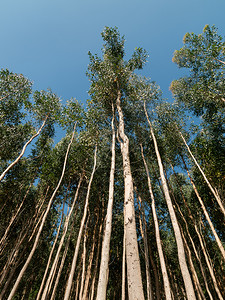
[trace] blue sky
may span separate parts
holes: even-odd
[[[216,25],[221,35],[225,36],[225,0],[219,0],[114,0],[0,0],[1,15],[0,22],[0,66],[14,72],[23,74],[34,82],[34,88],[39,90],[50,88],[64,100],[74,97],[84,102],[88,97],[89,81],[85,74],[87,69],[89,49],[92,53],[99,53],[102,46],[101,32],[105,26],[117,26],[121,34],[125,36],[127,58],[131,55],[135,47],[143,47],[149,52],[149,62],[144,69],[142,74],[155,80],[160,86],[166,98],[172,98],[168,89],[172,80],[181,76],[182,72],[171,60],[174,51],[182,46],[182,38],[186,32],[201,33],[205,24]]]

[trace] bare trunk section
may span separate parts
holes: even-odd
[[[189,262],[190,267],[193,277],[193,279],[197,293],[198,299],[201,300],[203,299],[206,300],[206,299],[202,290],[198,277],[197,273],[195,269],[194,264],[192,260],[191,251],[189,247],[185,237],[182,229],[181,228],[182,235],[186,249],[187,249],[187,255]]]
[[[223,300],[223,297],[219,289],[216,278],[214,273],[213,268],[211,264],[204,245],[203,240],[196,224],[195,225],[195,229],[199,239],[200,243],[205,259],[206,262],[212,279],[214,287],[218,296],[218,299]]]
[[[75,132],[76,124],[75,124],[73,133],[69,144],[67,150],[65,157],[64,162],[62,173],[59,181],[57,186],[52,195],[50,199],[45,213],[42,220],[37,234],[35,240],[34,244],[30,253],[22,269],[19,274],[17,279],[10,294],[8,298],[8,300],[11,300],[15,294],[19,284],[30,262],[37,247],[40,236],[46,219],[48,214],[54,198],[61,184],[62,180],[64,176],[67,160],[69,152],[74,136]]]
[[[172,203],[170,196],[169,191],[166,180],[160,154],[158,148],[157,142],[154,133],[153,128],[149,119],[145,104],[145,101],[144,104],[144,109],[146,116],[147,120],[149,124],[151,134],[154,144],[156,154],[159,168],[162,185],[166,201],[170,216],[174,232],[177,245],[178,254],[178,258],[184,283],[187,296],[187,299],[190,300],[196,299],[194,291],[193,284],[191,278],[186,261],[185,255],[184,246],[180,230],[176,216]]]
[[[64,251],[62,257],[61,261],[57,275],[53,289],[51,296],[51,298],[49,299],[54,300],[55,298],[55,296],[57,288],[61,274],[64,264],[67,254],[71,237],[73,228],[74,227],[75,219],[74,217],[72,224],[71,225],[71,226],[69,235],[67,239]],[[76,210],[74,214],[76,215]]]
[[[180,131],[179,132],[184,143],[188,151],[194,162],[198,168],[202,175],[209,188],[213,194],[217,201],[218,205],[219,205],[221,210],[225,217],[225,209],[221,200],[218,194],[214,189],[208,180],[204,172],[198,163],[191,151],[184,137]],[[225,259],[225,250],[223,254],[223,255]]]
[[[162,273],[164,285],[165,296],[167,300],[171,300],[172,299],[169,279],[167,272],[166,265],[162,248],[162,246],[159,228],[158,219],[156,211],[155,202],[154,196],[152,188],[151,181],[147,164],[144,156],[142,144],[140,144],[141,149],[141,153],[146,172],[148,181],[148,186],[151,199],[151,203],[153,218],[155,230],[156,240],[159,257]]]
[[[52,282],[54,278],[61,251],[68,228],[70,219],[74,209],[78,196],[80,187],[83,179],[84,173],[83,173],[80,178],[76,191],[74,198],[73,203],[71,207],[70,211],[67,217],[66,218],[63,229],[63,231],[59,244],[56,255],[49,274],[48,279],[46,283],[44,291],[43,290],[42,300],[46,299],[49,291],[50,291]]]
[[[123,166],[124,186],[125,190],[124,199],[124,220],[126,228],[125,232],[126,234],[125,238],[126,248],[127,274],[129,300],[144,300],[144,296],[143,289],[140,262],[138,247],[137,238],[135,216],[134,201],[133,184],[133,180],[131,172],[129,153],[129,140],[124,131],[124,122],[123,113],[121,107],[121,93],[118,89],[118,96],[116,102],[117,109],[119,117],[119,129],[120,144],[123,161]]]
[[[99,259],[100,250],[101,240],[102,226],[103,228],[102,222],[103,224],[103,216],[102,218],[100,228],[99,227],[98,243],[96,258],[95,266],[94,271],[92,283],[89,295],[89,299],[92,300],[94,299],[95,289],[95,283],[97,274]]]
[[[84,236],[83,245],[83,251],[82,258],[83,260],[82,269],[81,284],[79,296],[79,300],[82,300],[82,297],[84,285],[86,265],[86,250],[87,234],[87,229],[88,219],[85,226]]]
[[[124,230],[123,245],[123,249],[122,266],[122,293],[121,300],[125,300],[125,290],[126,274],[126,251],[125,234],[125,224],[124,226]]]
[[[33,139],[39,135],[45,124],[47,120],[48,116],[49,115],[47,115],[41,126],[37,132],[31,137],[23,147],[22,151],[21,152],[17,158],[10,164],[0,176],[0,181],[1,181],[9,170],[15,165],[16,165],[21,158],[24,154],[27,147],[33,140]]]
[[[98,218],[95,224],[93,235],[93,239],[92,246],[89,256],[89,261],[87,269],[85,281],[83,294],[82,296],[82,300],[87,300],[88,298],[88,288],[91,275],[91,271],[92,265],[94,254],[96,239],[96,233],[98,221]]]
[[[90,178],[87,192],[85,205],[83,215],[81,222],[80,229],[79,231],[77,240],[71,268],[69,276],[67,283],[65,292],[64,296],[64,300],[68,300],[70,296],[71,287],[72,287],[73,278],[75,270],[76,264],[77,259],[80,245],[82,235],[87,214],[89,199],[90,191],[92,182],[96,167],[97,145],[96,144],[95,148],[94,157],[94,164],[91,176]]]
[[[65,199],[64,201],[62,211],[60,223],[58,227],[57,233],[51,250],[49,256],[47,264],[44,275],[42,279],[41,285],[39,289],[38,296],[37,294],[36,300],[39,300],[40,296],[41,296],[42,290],[44,286],[45,281],[47,274],[51,261],[52,256],[57,242],[63,220],[64,212]]]
[[[112,132],[112,145],[111,168],[110,172],[109,191],[109,195],[107,211],[105,228],[102,245],[101,261],[100,268],[98,284],[97,293],[97,299],[100,300],[104,300],[106,299],[106,295],[108,279],[108,272],[109,272],[108,268],[109,256],[110,244],[112,225],[112,211],[113,207],[114,189],[114,184],[115,162],[115,140],[114,117],[114,107],[112,103],[112,113],[113,115],[111,124]]]
[[[194,190],[197,197],[202,208],[204,214],[207,220],[212,231],[218,246],[220,250],[224,260],[225,260],[225,250],[221,241],[215,230],[214,226],[211,220],[203,202],[200,196],[192,178],[184,160],[182,156],[182,158],[183,162],[186,170],[189,177]]]
[[[2,251],[1,246],[4,242],[7,237],[9,231],[15,220],[19,214],[23,205],[28,194],[33,183],[33,179],[32,181],[29,186],[29,187],[26,192],[25,196],[24,196],[22,201],[19,207],[16,211],[16,212],[12,217],[8,226],[6,229],[4,234],[2,238],[1,237],[0,246],[0,252]]]
[[[144,221],[145,219],[144,213],[143,211],[142,200],[140,196],[137,191],[136,187],[135,186],[135,191],[137,194],[138,200],[139,200],[138,204],[139,210],[139,218],[140,230],[142,238],[144,242],[144,255],[145,259],[146,275],[147,293],[147,298],[148,300],[152,300],[153,298],[152,287],[151,280],[150,271],[149,254],[148,249],[147,234],[145,225],[146,223],[142,221],[142,217]]]

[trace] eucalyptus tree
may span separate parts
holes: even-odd
[[[140,48],[136,49],[132,57],[128,62],[124,61],[125,52],[124,49],[124,38],[120,36],[117,28],[113,28],[105,27],[102,36],[104,41],[103,56],[102,58],[90,54],[89,75],[91,82],[90,94],[94,103],[101,103],[102,108],[113,121],[114,119],[114,112],[116,108],[117,138],[119,142],[123,161],[124,191],[124,211],[125,233],[125,241],[127,268],[128,288],[129,299],[144,299],[140,263],[138,249],[136,228],[134,202],[133,182],[130,165],[129,150],[129,139],[125,132],[125,123],[123,110],[126,107],[128,99],[128,93],[129,79],[135,69],[141,69],[145,63],[147,55],[145,51]],[[107,276],[105,275],[100,278],[98,289],[98,297],[103,297],[100,299],[105,299],[107,280],[103,279]],[[103,268],[107,271],[108,265],[106,257]],[[109,245],[109,237],[110,232],[107,232],[108,240],[107,244]],[[104,253],[102,259],[108,254]],[[110,250],[108,245],[107,252]],[[108,209],[111,210],[111,204]],[[109,211],[108,216],[112,213]]]
[[[134,89],[136,96],[137,100],[141,102],[145,115],[147,121],[150,129],[150,135],[153,141],[155,152],[157,159],[160,176],[161,182],[162,187],[167,205],[169,212],[175,236],[177,246],[178,258],[183,279],[188,300],[189,299],[196,299],[193,285],[192,281],[186,260],[184,246],[181,233],[178,222],[176,214],[173,206],[166,179],[165,174],[165,170],[163,165],[161,156],[159,150],[159,148],[154,129],[153,124],[154,117],[150,110],[151,116],[149,115],[146,104],[152,105],[151,100],[153,102],[157,95],[158,91],[154,86],[144,79],[139,78],[134,78],[135,90]]]
[[[181,68],[185,68],[189,70],[188,75],[172,82],[170,88],[174,96],[178,102],[195,115],[201,117],[201,124],[202,130],[198,134],[195,144],[201,154],[199,152],[199,159],[202,163],[201,169],[205,173],[205,177],[211,177],[207,184],[216,198],[221,210],[224,215],[224,205],[220,199],[224,197],[223,193],[224,187],[221,178],[221,174],[224,174],[224,160],[225,156],[224,149],[224,141],[225,123],[224,114],[225,104],[224,100],[225,86],[225,65],[222,63],[225,59],[225,40],[219,35],[216,27],[212,26],[206,25],[201,34],[187,33],[183,38],[184,45],[180,50],[176,50],[174,54],[173,61]],[[198,157],[194,158],[198,161]],[[210,159],[211,163],[207,163]]]
[[[11,72],[7,69],[2,69],[0,72],[0,140],[0,153],[1,163],[8,160],[12,160],[20,149],[33,129],[30,122],[28,121],[27,116],[28,110],[31,104],[30,100],[30,96],[32,92],[32,85],[31,81],[26,78],[21,74],[18,74]]]
[[[184,37],[183,41],[184,45],[180,50],[175,50],[173,60],[180,68],[186,68],[190,70],[189,76],[184,77],[173,81],[171,85],[171,89],[176,98],[185,103],[186,107],[192,111],[197,115],[201,115],[207,122],[211,123],[215,117],[222,118],[221,113],[224,109],[225,76],[224,78],[225,66],[220,62],[225,60],[225,40],[219,35],[215,26],[206,25],[203,30],[202,34],[187,33]]]
[[[0,182],[8,172],[14,165],[18,163],[18,162],[24,154],[27,147],[33,140],[35,138],[40,134],[47,121],[52,122],[58,113],[60,109],[59,102],[59,98],[54,94],[50,91],[47,92],[43,91],[40,92],[36,91],[33,95],[34,104],[32,108],[32,112],[37,120],[38,121],[42,120],[42,123],[40,127],[37,131],[37,132],[33,134],[23,147],[22,150],[16,159],[4,170],[0,176]],[[31,109],[31,104],[30,107]]]

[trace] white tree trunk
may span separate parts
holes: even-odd
[[[160,154],[159,152],[157,143],[152,126],[148,116],[145,104],[144,102],[144,109],[146,116],[147,120],[149,124],[151,134],[154,144],[156,154],[159,168],[162,186],[164,193],[171,220],[174,232],[177,245],[178,254],[178,258],[184,283],[187,296],[187,300],[192,300],[196,299],[192,281],[191,278],[186,261],[185,255],[184,246],[180,230],[176,216],[172,203],[170,196],[169,191],[166,180]]]
[[[140,262],[138,247],[137,238],[136,228],[135,213],[134,204],[133,181],[130,164],[129,151],[129,140],[124,131],[124,124],[123,113],[121,107],[121,93],[122,92],[118,91],[118,96],[116,102],[117,109],[119,117],[119,132],[120,144],[123,161],[123,165],[124,187],[125,191],[124,196],[124,220],[126,229],[125,232],[126,253],[127,269],[128,290],[129,300],[144,300],[144,296],[143,289]]]
[[[209,224],[214,236],[218,246],[220,250],[224,260],[225,260],[225,250],[221,241],[217,233],[211,220],[203,202],[200,196],[196,187],[190,174],[188,169],[187,168],[185,164],[185,166],[186,170],[192,184],[193,188],[201,206],[205,216]]]
[[[184,137],[180,131],[179,132],[184,143],[186,147],[194,162],[198,168],[202,175],[209,188],[213,194],[217,201],[218,205],[219,205],[221,210],[225,217],[225,209],[221,200],[219,196],[214,189],[208,180],[204,172],[198,163],[191,151]]]
[[[61,184],[62,180],[64,176],[67,160],[69,152],[74,136],[75,132],[76,124],[75,125],[74,130],[69,144],[67,150],[65,157],[64,162],[62,173],[59,181],[56,188],[53,193],[50,199],[46,210],[42,220],[37,234],[35,240],[34,244],[30,253],[22,269],[19,274],[17,279],[10,294],[8,298],[8,300],[11,300],[15,294],[19,284],[30,262],[37,247],[40,236],[46,219],[48,214],[54,198]]]
[[[141,149],[141,152],[147,176],[148,182],[148,186],[151,199],[151,203],[153,218],[155,230],[156,240],[157,247],[159,256],[160,264],[163,278],[164,288],[166,300],[172,300],[170,285],[169,279],[166,267],[166,265],[162,248],[162,246],[159,228],[158,220],[156,211],[155,202],[154,196],[152,188],[151,181],[147,164],[144,156],[142,144],[140,145]]]
[[[109,257],[110,243],[112,224],[112,211],[113,207],[114,189],[114,184],[115,162],[115,140],[114,117],[114,107],[112,107],[113,115],[111,124],[112,130],[112,145],[111,168],[110,172],[109,191],[109,195],[107,211],[105,228],[102,245],[101,261],[100,268],[98,284],[97,293],[97,299],[100,300],[104,300],[106,299],[106,295],[108,279],[108,271],[109,273],[108,267]]]
[[[24,154],[27,147],[33,140],[33,139],[39,135],[47,120],[48,116],[49,115],[47,115],[41,126],[37,132],[31,137],[23,147],[22,151],[21,152],[17,158],[10,164],[0,176],[0,181],[1,181],[9,170],[15,165],[16,165],[21,158]]]
[[[74,274],[77,260],[80,244],[83,231],[86,218],[87,214],[89,199],[90,191],[92,182],[96,167],[97,145],[96,144],[95,148],[94,157],[94,164],[91,176],[90,178],[87,192],[85,205],[80,227],[77,240],[71,268],[69,276],[67,283],[65,292],[64,296],[64,300],[68,300],[70,296],[70,293],[73,281]]]

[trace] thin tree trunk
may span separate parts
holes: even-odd
[[[125,224],[124,226],[124,230],[123,245],[123,249],[122,266],[122,293],[121,300],[125,300],[125,292],[126,288],[125,290],[126,278],[126,248],[125,235],[126,237],[125,230]]]
[[[87,192],[86,199],[83,216],[81,222],[80,229],[79,231],[77,240],[71,268],[69,276],[67,283],[65,292],[64,296],[64,300],[68,300],[69,298],[73,280],[74,273],[75,271],[76,263],[78,255],[80,244],[81,239],[85,221],[87,214],[89,199],[90,191],[92,182],[96,167],[97,145],[96,144],[95,148],[94,159],[94,164],[92,173],[90,179]]]
[[[80,287],[79,300],[82,300],[83,291],[84,285],[86,265],[86,248],[87,235],[86,233],[88,220],[85,227],[84,235],[83,248],[83,252],[82,256],[83,260],[82,268],[81,283]]]
[[[19,214],[24,203],[27,196],[29,192],[33,182],[32,180],[32,183],[30,183],[29,187],[26,192],[25,196],[24,196],[22,201],[19,207],[16,212],[12,217],[8,226],[6,229],[4,234],[2,238],[1,237],[0,246],[0,252],[1,250],[1,245],[4,241],[5,240],[10,229],[15,220]]]
[[[145,225],[145,223],[143,227],[142,217],[141,219],[142,216],[144,220],[145,219],[144,212],[143,214],[142,200],[140,196],[137,192],[137,190],[135,186],[135,191],[137,194],[139,202],[138,204],[139,210],[139,218],[140,230],[142,238],[144,242],[144,253],[145,259],[146,275],[147,293],[147,298],[148,300],[152,300],[153,298],[152,287],[151,283],[150,268],[149,258],[148,247],[147,237]]]
[[[184,143],[188,151],[192,158],[202,175],[209,188],[213,194],[217,201],[219,205],[221,210],[225,217],[225,209],[221,200],[219,196],[214,189],[208,180],[204,172],[198,163],[191,151],[184,137],[180,131],[179,132]],[[224,256],[225,254],[225,250],[223,254]],[[225,256],[224,257],[225,259]]]
[[[48,116],[49,115],[47,115],[41,126],[37,132],[31,137],[23,147],[22,151],[21,152],[17,158],[10,164],[0,176],[0,181],[1,181],[9,170],[15,165],[16,165],[21,158],[24,154],[27,147],[33,140],[33,139],[39,135],[47,120]]]
[[[57,288],[58,284],[61,274],[64,264],[67,254],[72,233],[75,221],[75,218],[74,218],[71,226],[69,235],[67,239],[64,251],[62,257],[60,265],[55,282],[51,297],[51,300],[53,300],[55,299],[55,295]],[[77,208],[74,214],[75,216],[76,214]]]
[[[139,253],[138,248],[136,227],[135,214],[134,203],[133,180],[131,172],[129,153],[129,140],[124,131],[124,122],[123,113],[121,107],[121,93],[118,89],[118,96],[116,102],[117,109],[119,117],[119,130],[120,144],[123,161],[123,165],[124,187],[125,191],[124,196],[124,220],[126,228],[125,232],[126,234],[125,243],[126,241],[126,250],[127,272],[128,288],[129,300],[144,300],[143,286],[141,273]]]
[[[42,279],[41,285],[39,289],[38,296],[37,294],[36,300],[39,300],[40,296],[41,296],[42,290],[44,286],[45,281],[48,271],[51,261],[52,256],[57,242],[63,220],[64,212],[65,199],[63,203],[61,218],[60,223],[61,224],[59,224],[56,236],[51,250],[49,256],[47,264],[44,275]]]
[[[60,179],[57,186],[52,195],[50,199],[45,213],[43,217],[42,221],[35,239],[35,241],[31,251],[22,269],[19,274],[17,279],[10,294],[8,298],[8,300],[11,300],[15,294],[19,284],[30,262],[37,247],[40,236],[46,219],[48,214],[54,198],[61,184],[62,180],[64,176],[67,160],[70,148],[74,137],[76,125],[75,124],[74,129],[70,142],[68,146],[65,158],[62,173]]]
[[[95,283],[97,274],[99,259],[100,250],[101,240],[101,236],[103,225],[102,226],[103,219],[104,218],[102,218],[99,230],[98,243],[96,258],[96,260],[95,265],[93,278],[91,287],[90,292],[90,300],[93,300],[94,299],[95,289]]]
[[[206,300],[206,299],[203,292],[199,281],[198,276],[196,271],[192,260],[191,251],[189,247],[183,232],[182,228],[181,227],[181,231],[184,243],[187,251],[187,255],[189,262],[190,267],[193,277],[193,279],[195,286],[197,294],[199,300],[203,299]]]
[[[48,292],[49,292],[51,288],[52,282],[54,278],[57,267],[58,262],[59,260],[60,254],[67,232],[69,224],[70,219],[74,209],[78,196],[80,187],[84,176],[84,171],[80,178],[76,191],[72,206],[71,207],[69,214],[66,217],[66,219],[63,227],[63,231],[59,244],[56,255],[49,274],[48,279],[45,286],[42,297],[41,299],[44,300],[47,298]]]
[[[224,299],[218,287],[218,286],[214,272],[208,256],[200,233],[196,224],[195,225],[195,229],[199,239],[200,243],[205,259],[206,262],[212,279],[214,287],[218,296],[218,299],[222,300]]]
[[[108,279],[108,272],[109,272],[108,268],[109,256],[110,244],[112,225],[112,211],[113,207],[114,189],[114,184],[115,162],[115,140],[114,117],[114,107],[112,103],[112,113],[113,115],[111,124],[112,132],[112,145],[111,168],[110,173],[109,190],[109,194],[108,205],[107,209],[106,222],[103,239],[102,246],[101,260],[99,276],[97,292],[97,296],[96,296],[98,300],[104,300],[106,299],[106,295]]]
[[[188,300],[191,300],[196,299],[194,291],[193,284],[191,278],[186,261],[185,255],[184,246],[180,230],[172,203],[169,193],[169,191],[164,173],[163,167],[160,154],[158,148],[157,142],[154,133],[153,128],[149,119],[145,104],[145,101],[144,103],[144,109],[146,116],[147,120],[149,124],[151,134],[154,144],[156,154],[159,168],[162,185],[169,212],[174,232],[177,245],[178,254],[178,258],[184,283],[187,296]]]
[[[213,223],[212,223],[208,213],[202,200],[199,194],[191,176],[189,171],[183,158],[182,156],[182,158],[183,162],[186,170],[189,177],[194,190],[197,197],[201,206],[205,216],[207,220],[212,231],[218,246],[220,250],[224,260],[225,260],[225,250],[221,241],[218,235],[217,234],[215,229]]]
[[[167,272],[166,265],[162,248],[160,233],[159,229],[157,213],[156,212],[155,201],[151,183],[151,181],[147,164],[144,156],[142,144],[140,144],[141,149],[141,153],[146,172],[148,181],[148,186],[151,199],[151,203],[153,218],[155,230],[156,240],[159,257],[161,268],[163,278],[164,286],[165,296],[167,300],[171,300],[171,293],[170,284]]]
[[[206,276],[205,273],[201,260],[199,256],[193,240],[189,231],[188,225],[187,222],[176,201],[175,202],[175,203],[180,214],[184,223],[186,228],[186,232],[192,245],[195,255],[199,263],[201,271],[207,292],[210,298],[210,300],[213,300],[213,298],[209,289]],[[183,201],[186,208],[188,212],[188,215],[191,221],[195,224],[194,217],[193,217],[189,208],[187,204],[181,187],[177,179],[177,177],[173,167],[171,163],[172,170],[173,169],[176,180],[179,186],[179,188],[181,192]]]
[[[87,296],[89,283],[91,274],[92,263],[93,261],[95,247],[96,239],[96,233],[98,221],[98,219],[97,218],[93,232],[93,238],[92,247],[89,256],[89,261],[87,269],[85,281],[83,294],[82,296],[82,300],[87,300],[88,298]]]

